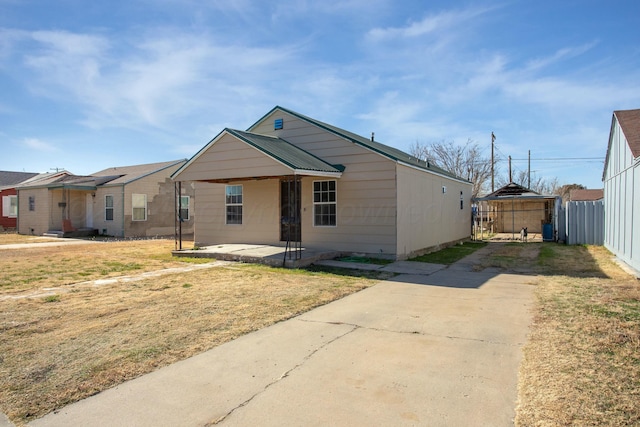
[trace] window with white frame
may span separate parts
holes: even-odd
[[[12,218],[16,218],[18,209],[18,200],[16,195],[11,195],[7,196],[2,196],[2,216]]]
[[[147,221],[147,194],[132,194],[132,221]]]
[[[328,180],[326,181],[313,181],[313,188],[314,222],[314,226],[337,226],[337,213],[336,180]]]
[[[108,221],[112,221],[114,218],[114,202],[113,195],[105,195],[105,220]]]
[[[180,199],[180,219],[183,221],[188,221],[190,218],[190,196],[181,196]]]
[[[243,210],[243,185],[227,185],[225,193],[226,217],[226,224],[242,224]]]

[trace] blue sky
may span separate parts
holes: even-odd
[[[189,158],[225,127],[245,129],[277,104],[365,136],[375,132],[377,140],[407,151],[414,142],[454,141],[461,144],[472,138],[490,150],[490,134],[495,132],[498,154],[524,160],[531,149],[533,173],[548,179],[599,188],[613,110],[640,108],[640,2],[633,0],[592,0],[473,2],[389,0],[237,0],[168,0],[91,2],[76,0],[0,0],[0,170],[42,172],[62,167],[76,174],[88,174],[109,167]],[[598,158],[594,160],[541,161],[550,158]],[[527,170],[526,161],[513,161],[515,170]],[[508,170],[504,161],[499,168],[503,174]]]

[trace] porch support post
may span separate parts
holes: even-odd
[[[182,225],[181,210],[182,206],[181,201],[181,181],[177,181],[179,182],[174,183],[174,242],[176,250],[182,250]]]

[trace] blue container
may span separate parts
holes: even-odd
[[[547,223],[543,224],[543,231],[542,233],[543,241],[553,241],[553,225],[550,223]]]

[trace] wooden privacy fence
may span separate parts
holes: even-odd
[[[604,241],[604,205],[603,201],[572,201],[566,203],[565,208],[563,206],[561,215],[565,216],[565,226],[563,231],[565,235],[563,239],[559,236],[561,240],[565,240],[566,244],[584,244],[603,245]]]

